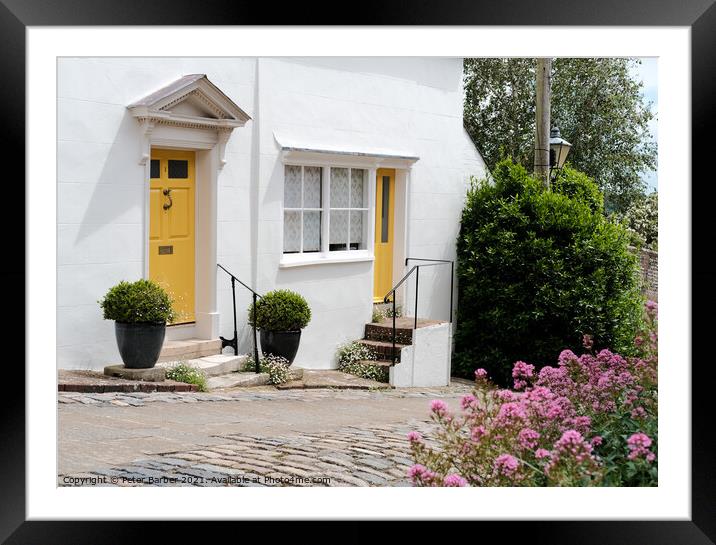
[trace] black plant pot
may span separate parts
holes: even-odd
[[[154,367],[159,357],[165,335],[166,323],[131,323],[115,322],[115,333],[120,354],[125,367],[138,369]]]
[[[301,334],[301,330],[295,331],[276,331],[260,330],[261,349],[264,356],[271,354],[285,358],[290,366],[295,358],[299,346]]]

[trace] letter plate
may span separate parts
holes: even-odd
[[[169,245],[165,246],[159,246],[158,249],[158,254],[160,255],[164,255],[173,254],[173,245]]]

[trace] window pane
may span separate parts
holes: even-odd
[[[304,201],[303,208],[321,208],[321,167],[304,167]]]
[[[301,208],[301,167],[287,165],[285,168],[284,191],[284,208]]]
[[[362,169],[352,169],[351,174],[351,208],[360,208],[364,207],[364,183],[366,171]]]
[[[358,211],[352,210],[350,213],[350,237],[351,249],[364,249],[365,247],[363,243],[364,239],[364,226],[366,223],[365,211]]]
[[[161,178],[160,177],[160,160],[156,159],[152,159],[150,163],[150,178],[155,179]]]
[[[381,242],[385,243],[388,242],[389,233],[390,187],[390,176],[382,176],[382,199],[381,222]]]
[[[294,211],[284,211],[284,253],[299,252],[300,250],[300,212]]]
[[[330,244],[342,244],[342,247],[336,249],[345,250],[348,239],[348,211],[332,211],[330,214],[330,222],[329,226],[330,230]]]
[[[303,228],[303,252],[316,252],[320,251],[321,219],[321,212],[315,211],[304,211],[303,216],[304,225]]]
[[[184,179],[188,178],[188,160],[173,160],[169,159],[168,162],[168,178],[177,178]]]
[[[348,175],[348,168],[332,168],[331,171],[330,198],[330,204],[331,208],[348,208],[348,194],[349,190]]]

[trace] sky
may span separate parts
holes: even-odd
[[[633,75],[643,83],[642,93],[646,100],[651,103],[652,110],[656,115],[658,111],[658,83],[657,74],[658,58],[641,58],[642,63],[633,69]],[[643,178],[647,185],[647,193],[658,189],[656,171],[643,173]],[[649,124],[649,128],[653,138],[657,140],[658,121],[655,117]]]

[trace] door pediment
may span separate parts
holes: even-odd
[[[225,94],[208,79],[205,74],[191,74],[182,77],[128,106],[132,115],[140,121],[191,128],[200,128],[218,130],[228,130],[242,126],[251,118]]]
[[[244,126],[250,117],[203,74],[189,74],[180,78],[127,106],[132,116],[141,124],[143,136],[141,157],[139,163],[145,165],[149,157],[149,151],[152,133],[157,126],[173,128],[162,130],[197,129],[193,133],[200,133],[202,143],[208,138],[219,145],[219,168],[223,168],[226,162],[225,155],[226,144],[234,128]],[[192,131],[181,131],[187,133]]]

